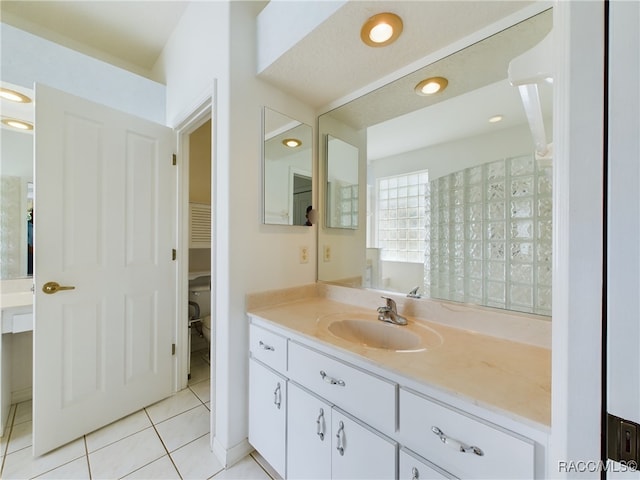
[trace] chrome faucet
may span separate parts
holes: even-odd
[[[406,318],[398,314],[397,311],[396,303],[393,299],[386,297],[380,297],[386,300],[386,305],[378,308],[377,310],[378,314],[378,320],[399,325],[407,325],[408,322]]]
[[[421,295],[418,293],[420,286],[417,286],[411,290],[407,295],[408,298],[421,298]]]

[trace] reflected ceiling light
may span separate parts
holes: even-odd
[[[503,120],[503,115],[495,115],[491,117],[490,117],[488,121],[491,123],[495,123],[499,122]]]
[[[388,45],[394,42],[400,35],[403,29],[403,23],[400,17],[392,13],[386,12],[377,14],[368,19],[363,25],[361,29],[361,39],[366,45],[374,47],[379,47]]]
[[[26,131],[31,130],[33,130],[33,125],[30,123],[21,120],[10,118],[2,118],[2,123],[13,128]]]
[[[443,77],[432,77],[421,81],[417,84],[415,88],[415,92],[420,95],[425,96],[431,95],[442,91],[446,88],[448,84],[448,80]]]
[[[281,141],[287,147],[291,148],[295,148],[299,147],[302,143],[299,139],[293,138],[288,138]]]
[[[13,102],[22,103],[30,103],[31,99],[27,96],[19,92],[4,87],[0,87],[0,98],[2,98]]]

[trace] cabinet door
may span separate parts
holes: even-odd
[[[333,436],[332,463],[332,479],[395,479],[397,474],[397,444],[334,408],[332,412],[332,432]]]
[[[399,455],[399,480],[433,480],[452,479],[456,478],[416,455],[404,449],[401,449]]]
[[[251,359],[249,373],[249,442],[281,476],[285,478],[286,426],[287,396],[286,394],[287,384],[286,379],[277,374],[255,360]]]
[[[290,382],[288,386],[287,457],[287,475],[289,479],[326,479],[331,478],[331,446],[332,442],[331,433],[331,406],[314,395]]]

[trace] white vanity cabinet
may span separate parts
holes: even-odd
[[[249,441],[253,446],[280,475],[285,477],[285,471],[286,459],[285,454],[287,402],[287,380],[252,358],[249,367]]]
[[[333,438],[331,479],[393,479],[397,477],[397,444],[383,436],[364,424],[334,408],[332,412],[332,432]]]
[[[399,480],[439,480],[457,478],[452,475],[442,470],[409,450],[402,448],[399,454]]]
[[[332,431],[332,405],[294,384],[290,382],[288,390],[287,475],[289,479],[331,479]]]
[[[287,466],[287,479],[392,479],[396,477],[396,443],[356,419],[290,381],[288,389]]]
[[[453,398],[382,367],[369,364],[328,345],[278,327],[256,316],[250,326],[250,352],[249,441],[282,477],[291,479],[320,478],[378,479],[509,478],[545,478],[546,433],[496,412]]]
[[[401,387],[399,397],[399,442],[439,467],[460,478],[503,478],[507,479],[534,478],[535,450],[534,442],[526,438],[455,409],[435,400]]]

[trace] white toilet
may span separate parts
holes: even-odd
[[[189,281],[189,326],[198,329],[202,334],[209,345],[211,338],[211,305],[210,301],[211,279],[210,275],[203,275]]]

